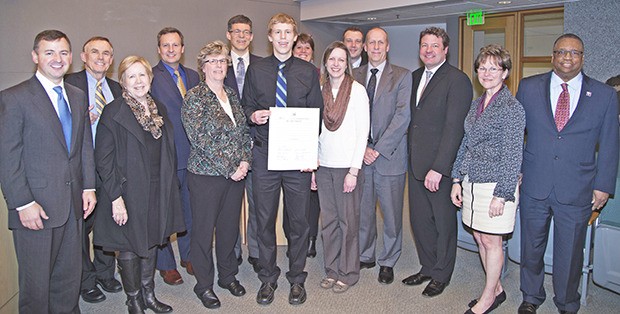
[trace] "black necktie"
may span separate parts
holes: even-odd
[[[373,105],[377,79],[376,74],[377,74],[379,70],[375,68],[374,68],[370,70],[372,74],[368,82],[367,88],[366,88],[369,100],[370,118],[370,128],[368,140],[370,142],[372,142],[372,119]]]

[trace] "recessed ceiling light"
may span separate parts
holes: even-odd
[[[512,3],[513,2],[509,0],[506,0],[502,1],[498,1],[497,3],[500,5],[507,5]]]
[[[367,20],[372,21],[377,20],[377,18],[375,17],[368,17]]]

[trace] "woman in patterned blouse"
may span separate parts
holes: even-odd
[[[228,290],[235,296],[245,295],[245,289],[234,276],[239,272],[234,247],[237,239],[242,197],[245,183],[244,179],[250,166],[251,151],[251,141],[245,116],[240,105],[238,97],[234,91],[223,84],[229,61],[229,50],[222,41],[214,41],[203,47],[198,56],[198,67],[201,78],[201,83],[187,92],[182,109],[182,121],[187,133],[191,146],[191,150],[188,163],[188,182],[193,225],[191,237],[190,254],[197,283],[193,289],[206,308],[219,308],[220,302],[213,290],[214,272],[212,247],[214,232],[218,274],[218,286]]]
[[[452,170],[453,184],[451,195],[452,201],[455,205],[463,208],[462,215],[463,223],[473,229],[474,237],[477,243],[486,275],[486,285],[480,298],[472,300],[469,304],[470,309],[465,313],[489,313],[507,299],[500,281],[500,275],[504,260],[502,246],[503,236],[513,232],[518,198],[517,192],[518,178],[521,164],[525,121],[525,113],[523,107],[503,83],[508,76],[511,68],[510,54],[500,45],[488,45],[481,49],[474,65],[480,83],[485,90],[484,94],[473,102],[464,123],[465,132]]]

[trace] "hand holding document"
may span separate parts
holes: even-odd
[[[317,169],[318,151],[319,121],[320,110],[317,108],[299,108],[289,107],[285,108],[273,107],[270,108],[271,114],[269,118],[268,170],[288,170]]]

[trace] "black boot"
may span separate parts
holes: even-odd
[[[157,300],[154,294],[154,279],[156,260],[156,248],[152,248],[149,252],[149,257],[141,259],[141,268],[142,274],[141,278],[142,290],[142,297],[144,304],[146,308],[150,309],[156,313],[168,313],[173,311],[172,307]]]
[[[117,261],[124,290],[127,296],[126,304],[128,307],[128,313],[133,314],[144,314],[141,292],[140,294],[141,279],[140,270],[141,266],[140,259],[137,257],[132,259],[118,259]]]
[[[317,252],[316,251],[316,237],[309,237],[309,246],[307,254],[307,257],[313,258],[316,257]]]

